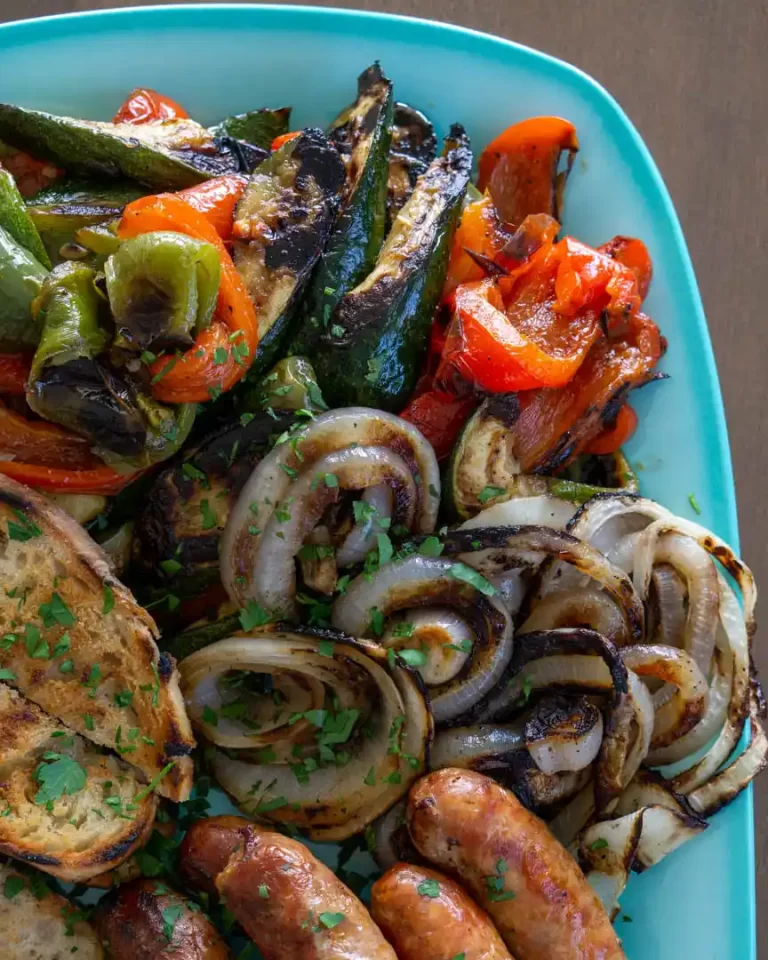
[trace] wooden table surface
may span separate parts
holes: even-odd
[[[618,98],[646,141],[661,170],[680,215],[696,269],[714,344],[727,411],[738,493],[743,555],[764,587],[768,584],[768,448],[761,404],[767,399],[768,316],[761,286],[768,283],[768,157],[765,128],[768,111],[768,7],[765,0],[642,0],[387,0],[336,0],[335,5],[378,10],[445,20],[509,38],[566,59],[593,75]],[[115,0],[0,0],[0,19],[7,20],[84,9],[132,5]],[[758,878],[768,873],[768,774],[756,788]],[[768,884],[758,882],[759,956],[768,958]],[[768,642],[765,631],[756,638],[755,659],[768,680]]]

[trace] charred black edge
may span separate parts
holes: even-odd
[[[519,525],[517,526],[499,526],[485,527],[463,530],[454,530],[447,533],[443,539],[444,556],[452,557],[460,554],[489,549],[509,549],[515,546],[509,542],[516,536],[543,536],[548,543],[560,546],[579,546],[582,542],[578,538],[566,532],[554,531],[550,528],[538,525]]]
[[[462,249],[475,263],[491,277],[508,276],[510,272],[505,267],[497,263],[491,258],[468,247],[464,246]]]
[[[568,523],[566,529],[569,531],[573,529],[591,505],[600,500],[620,500],[628,506],[631,506],[638,501],[646,499],[638,494],[617,491],[616,493],[608,492],[603,492],[597,493],[584,503],[579,508]]]
[[[646,767],[641,767],[635,775],[635,778],[638,778],[648,783],[658,786],[671,796],[684,812],[685,816],[695,820],[702,820],[691,805],[689,800],[686,796],[679,793],[674,789],[674,781],[667,779],[656,770]]]
[[[576,717],[574,728],[565,735],[569,738],[578,738],[590,732],[596,724],[600,711],[583,695],[565,695],[561,693],[554,693],[539,700],[525,725],[525,740],[533,742],[548,738],[551,734],[553,725],[558,724]]]
[[[614,686],[614,699],[628,692],[628,673],[617,648],[608,640],[596,631],[585,628],[558,628],[517,636],[508,675],[515,676],[528,662],[553,655],[587,654],[600,656],[608,667]]]

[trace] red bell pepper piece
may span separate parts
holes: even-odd
[[[158,359],[150,368],[153,378],[152,392],[155,398],[166,403],[182,403],[203,402],[223,391],[227,391],[244,376],[253,361],[258,341],[258,328],[255,310],[238,272],[217,231],[208,219],[174,193],[139,198],[125,208],[118,232],[121,238],[132,237],[143,233],[163,230],[179,232],[213,244],[217,248],[221,264],[221,276],[217,305],[212,324],[198,335],[195,346],[179,356],[168,356]]]
[[[574,125],[568,121],[557,117],[535,117],[509,127],[485,147],[479,161],[478,188],[491,194],[502,219],[516,227],[530,214],[546,213],[559,220],[564,186],[579,147]],[[568,151],[569,155],[566,169],[558,174],[559,161],[563,151]]]
[[[291,131],[274,138],[271,144],[271,149],[273,152],[277,150],[285,144],[299,135],[302,131]]]
[[[599,247],[598,251],[605,254],[633,271],[637,279],[639,295],[643,301],[646,297],[651,283],[653,270],[652,262],[647,248],[641,239],[620,236],[616,237]]]
[[[618,412],[614,423],[588,442],[584,448],[584,452],[599,455],[606,455],[616,453],[635,433],[638,423],[638,416],[631,406],[625,404]]]
[[[448,457],[464,424],[480,401],[472,395],[458,396],[435,386],[415,396],[401,413],[400,417],[415,425],[432,445],[439,461]]]
[[[187,111],[175,101],[149,88],[137,88],[132,91],[114,116],[113,122],[118,123],[141,124],[157,121],[189,118]]]
[[[0,473],[27,485],[46,492],[57,493],[88,493],[106,495],[115,495],[137,477],[138,473],[123,475],[106,466],[85,470],[40,465],[21,462],[0,460]]]
[[[204,216],[214,227],[222,240],[227,241],[231,239],[235,208],[247,184],[247,177],[240,174],[232,174],[211,179],[201,184],[183,189],[175,194]]]
[[[91,454],[89,443],[86,439],[55,424],[40,420],[30,420],[10,410],[0,406],[0,450],[5,454],[13,455],[16,462],[27,462],[39,465],[78,469],[89,469],[102,464]]]
[[[31,366],[32,356],[25,354],[16,353],[12,354],[0,354],[0,394],[15,396],[23,396],[25,392],[25,386]]]

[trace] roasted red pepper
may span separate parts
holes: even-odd
[[[651,258],[646,246],[641,239],[620,236],[616,237],[599,247],[598,250],[632,270],[637,278],[639,295],[643,301],[647,295],[651,282],[653,270]]]
[[[507,276],[461,285],[453,295],[455,313],[447,334],[439,380],[446,380],[445,366],[452,366],[462,377],[479,387],[492,392],[528,390],[544,386],[559,387],[569,382],[583,362],[590,347],[601,334],[601,321],[610,326],[634,314],[641,303],[634,271],[568,236],[557,244],[545,243],[525,263]]]
[[[23,396],[32,361],[32,355],[15,353],[13,354],[0,354],[0,395]]]
[[[285,144],[299,135],[301,131],[291,131],[274,138],[271,144],[271,149],[273,152],[277,150]]]
[[[168,356],[158,359],[150,368],[153,378],[152,392],[155,398],[166,403],[184,403],[203,402],[229,389],[244,376],[254,359],[258,338],[257,320],[253,304],[219,234],[208,219],[176,194],[163,194],[139,199],[126,207],[118,231],[121,239],[155,231],[175,231],[211,243],[217,248],[221,264],[221,277],[216,310],[211,325],[199,334],[194,347],[179,356]]]
[[[654,322],[640,312],[627,320],[622,330],[600,339],[592,348],[578,372],[565,387],[520,393],[520,415],[512,430],[512,452],[520,464],[520,472],[551,474],[572,460],[601,432],[605,424],[614,422],[631,389],[643,385],[653,378],[653,370],[666,348],[666,343]]]
[[[113,122],[117,123],[142,124],[154,121],[189,118],[189,115],[183,107],[173,100],[149,88],[138,88],[133,90],[114,116]]]
[[[503,220],[516,227],[530,214],[546,213],[559,220],[564,186],[579,147],[574,124],[557,117],[538,117],[523,121],[508,128],[484,148],[479,161],[478,188],[490,193]],[[564,171],[557,173],[562,151],[569,151],[568,162]]]
[[[444,292],[448,294],[461,284],[482,279],[488,275],[492,267],[497,267],[499,272],[516,268],[541,245],[553,241],[560,227],[555,220],[544,214],[529,216],[515,232],[501,220],[492,199],[487,196],[465,207],[458,227],[454,234]]]
[[[232,174],[211,179],[200,184],[179,191],[177,195],[205,217],[214,227],[221,238],[226,242],[231,239],[234,210],[246,186],[247,178],[239,174]]]
[[[479,402],[473,395],[460,396],[434,386],[415,396],[400,414],[402,418],[415,425],[432,445],[439,461],[450,455],[456,440],[464,424]]]
[[[4,168],[12,175],[21,194],[25,197],[32,197],[40,191],[47,187],[62,175],[64,171],[47,161],[41,161],[34,158],[25,152],[17,151],[4,156],[0,160]]]
[[[587,443],[583,452],[599,455],[615,454],[635,433],[638,423],[638,416],[631,406],[625,404],[618,412],[613,424],[609,426]]]
[[[39,465],[78,469],[90,469],[102,463],[91,454],[89,443],[86,439],[55,424],[40,420],[30,420],[8,409],[0,407],[0,449],[5,454],[12,454],[16,461],[27,462]]]
[[[87,470],[79,470],[63,467],[56,467],[32,464],[14,461],[0,461],[0,473],[27,485],[43,491],[55,493],[89,493],[109,496],[117,493],[135,479],[138,474],[119,474],[110,468],[103,466]]]

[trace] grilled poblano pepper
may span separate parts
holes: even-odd
[[[418,178],[426,171],[436,154],[437,141],[433,126],[423,113],[404,103],[396,103],[394,109],[394,118],[388,164],[387,207],[387,221],[389,227],[410,196]]]
[[[289,347],[290,353],[311,356],[323,331],[328,329],[331,316],[342,298],[368,274],[374,265],[385,236],[388,158],[391,136],[392,114],[392,85],[383,75],[378,64],[373,64],[358,78],[358,99],[333,122],[329,135],[345,162],[346,176],[341,212],[321,259],[312,275],[293,326],[295,331]]]
[[[242,114],[232,115],[227,117],[219,123],[208,129],[216,137],[228,136],[260,148],[268,152],[274,139],[288,132],[290,120],[291,107],[284,107],[275,110],[267,109],[259,109]]]
[[[194,346],[195,336],[209,325],[216,302],[220,277],[220,260],[216,248],[212,245],[178,233],[168,232],[150,232],[124,241],[106,263],[104,269],[109,299],[117,333],[114,345],[139,353],[145,350],[185,350]]]
[[[0,224],[18,244],[22,246],[45,267],[50,269],[52,265],[46,250],[14,179],[8,171],[0,168]]]
[[[84,259],[89,256],[89,248],[79,243],[78,231],[118,220],[126,204],[146,194],[145,189],[129,181],[104,181],[68,179],[42,190],[27,202],[27,209],[33,223],[39,234],[52,261],[56,263],[70,259]]]
[[[418,181],[412,195],[396,219],[372,272],[342,300],[313,358],[322,392],[331,407],[358,404],[391,411],[401,410],[416,384],[427,343],[432,319],[444,283],[450,240],[469,178],[472,159],[469,143],[462,127],[455,125],[446,139],[442,156],[434,161]]]
[[[262,164],[253,175],[236,209],[233,226],[234,260],[256,309],[259,341],[251,375],[262,372],[274,362],[301,292],[322,252],[335,219],[344,182],[344,167],[338,152],[319,129],[308,129],[287,143]]]
[[[7,231],[0,226],[0,349],[11,350],[26,346],[34,346],[38,342],[41,326],[32,316],[31,305],[34,298],[38,296],[48,271],[26,248],[17,243]]]
[[[227,136],[218,137],[193,120],[183,119],[137,124],[100,122],[64,117],[7,104],[0,104],[0,138],[9,145],[28,150],[35,156],[56,161],[69,171],[86,175],[132,178],[157,190],[180,189],[220,175],[249,171],[265,156],[264,152]]]
[[[142,393],[139,385],[111,369],[106,354],[110,336],[102,317],[104,302],[95,285],[96,272],[85,264],[67,263],[56,267],[47,277],[35,306],[38,319],[42,321],[42,333],[31,368],[27,398],[32,409],[40,415],[90,439],[99,454],[111,465],[136,468],[147,466],[170,455],[177,450],[188,434],[194,420],[195,406],[165,407]]]

